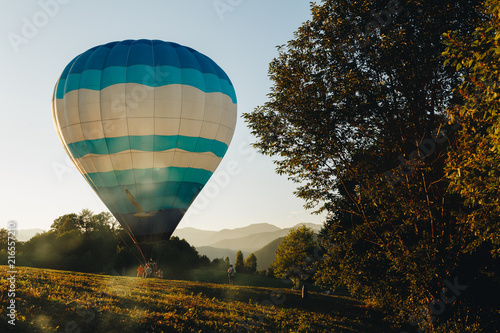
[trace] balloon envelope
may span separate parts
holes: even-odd
[[[74,58],[66,67],[56,84],[52,104],[54,122],[64,147],[79,170],[101,199],[137,244],[145,244],[168,239],[190,205],[214,172],[225,153],[232,138],[236,122],[236,95],[231,81],[222,69],[208,57],[190,48],[173,43],[156,40],[127,40],[94,47]]]

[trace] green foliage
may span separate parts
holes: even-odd
[[[20,243],[16,250],[20,252],[17,258],[19,264],[29,266],[97,273],[102,272],[108,273],[137,268],[140,256],[139,252],[125,231],[119,227],[116,221],[110,213],[104,212],[95,214],[85,209],[79,214],[66,214],[54,220],[50,231],[35,236],[24,244]],[[154,247],[155,259],[162,269],[168,269],[176,273],[176,278],[181,278],[186,271],[190,269],[209,265],[210,261],[207,257],[200,257],[196,249],[184,240],[177,237],[171,237],[169,241],[157,243]]]
[[[2,247],[2,249],[7,247],[8,241],[8,230],[4,228],[1,228],[0,231],[0,244]]]
[[[102,212],[98,214],[94,214],[91,210],[84,209],[78,214],[73,213],[64,215],[55,219],[51,226],[51,230],[56,231],[59,235],[65,232],[76,230],[86,233],[93,231],[113,231],[117,229],[118,223],[111,213],[107,212]]]
[[[265,269],[261,270],[260,270],[256,272],[258,275],[263,276],[267,276],[267,270]]]
[[[237,273],[242,273],[245,271],[244,267],[244,263],[243,254],[240,249],[236,255],[236,259],[234,267]]]
[[[216,269],[221,270],[225,272],[225,277],[227,277],[227,270],[229,267],[229,266],[226,261],[221,258],[217,258],[213,259],[210,265],[210,267]]]
[[[188,269],[198,267],[200,264],[200,257],[195,247],[191,246],[185,239],[179,239],[179,237],[173,236],[167,241],[159,243],[156,250],[158,264],[165,265],[172,270],[180,271],[180,272],[188,270]]]
[[[239,273],[235,274],[235,285],[240,286],[250,286],[272,288],[290,288],[290,282],[270,277],[255,274]],[[204,282],[209,283],[228,284],[228,278],[227,267],[219,269],[220,268],[209,267],[211,268],[200,268],[191,270],[184,276],[184,280]],[[169,274],[171,272],[167,272],[166,278],[171,278]]]
[[[51,231],[40,234],[32,238],[20,247],[22,253],[19,257],[20,264],[36,267],[44,267],[48,268],[72,270],[84,272],[95,272],[108,271],[113,268],[119,240],[113,233],[104,234],[98,231],[83,233],[78,230],[71,230],[58,235],[56,231]]]
[[[273,269],[272,265],[268,268],[267,272],[267,276],[270,277],[276,277],[274,273],[274,269]]]
[[[202,255],[199,260],[199,267],[209,267],[210,265],[210,260],[206,255]]]
[[[480,241],[481,235],[464,223],[462,216],[470,210],[459,193],[451,192],[446,163],[457,129],[448,117],[447,111],[464,98],[452,90],[462,82],[456,68],[443,65],[443,33],[452,29],[460,39],[470,34],[478,24],[489,17],[480,11],[481,1],[409,1],[405,2],[325,0],[311,5],[312,18],[298,29],[293,39],[279,49],[279,55],[271,62],[269,72],[273,84],[268,102],[243,116],[258,140],[255,146],[261,153],[277,157],[277,171],[298,183],[297,196],[306,200],[306,207],[328,212],[328,222],[321,234],[321,243],[327,252],[316,277],[321,284],[332,286],[345,285],[369,304],[383,309],[396,326],[407,330],[424,329],[430,332],[459,319],[466,326],[475,323],[488,327],[488,318],[482,319],[479,309],[492,307],[494,300],[491,290],[498,290],[498,262],[492,261],[489,246],[470,246]],[[446,282],[456,278],[468,288],[451,304],[447,303],[439,313],[432,306],[447,288]],[[498,235],[497,228],[483,220],[482,235]],[[485,192],[483,200],[494,196],[491,207],[499,197],[496,188]],[[491,173],[492,184],[498,184],[496,166]],[[473,190],[484,194],[484,188],[478,187]],[[386,22],[379,22],[382,12]],[[365,26],[369,33],[359,32]]]
[[[444,61],[463,74],[463,83],[456,89],[463,102],[449,108],[448,113],[451,120],[460,124],[449,153],[446,163],[447,176],[450,180],[450,191],[459,194],[464,201],[465,207],[457,217],[467,234],[474,235],[462,250],[470,255],[481,254],[480,260],[484,263],[475,277],[477,288],[474,297],[470,297],[470,302],[474,305],[468,314],[481,318],[475,331],[500,331],[500,312],[498,307],[500,296],[500,222],[498,218],[500,214],[500,60],[500,7],[498,1],[487,0],[483,11],[488,19],[477,26],[474,32],[466,36],[461,36],[456,32],[444,34],[444,42],[448,47],[443,54],[448,58]],[[463,331],[472,331],[473,325],[459,324]]]
[[[283,238],[278,247],[276,254],[276,259],[272,266],[274,275],[283,279],[290,279],[297,288],[302,286],[303,281],[308,280],[315,271],[317,263],[313,260],[318,244],[315,240],[314,232],[308,227],[302,226],[292,230]]]
[[[498,2],[489,0],[485,5],[489,20],[479,25],[471,35],[461,37],[456,33],[445,33],[445,44],[449,47],[443,54],[447,56],[446,62],[453,67],[462,68],[463,82],[457,90],[464,102],[449,109],[450,120],[461,124],[447,162],[447,169],[453,191],[460,194],[471,209],[462,219],[479,239],[471,246],[476,247],[485,242],[490,242],[495,245],[492,254],[496,257],[500,256],[500,223],[498,219],[500,212],[500,57],[500,12]]]
[[[245,259],[244,266],[245,272],[250,273],[252,274],[256,272],[257,268],[257,259],[253,252]]]
[[[25,243],[21,248],[23,252],[19,259],[21,263],[37,267],[41,267],[72,270],[86,272],[94,272],[109,271],[115,268],[117,252],[122,230],[115,228],[117,222],[110,213],[95,214],[86,208],[80,214],[66,214],[54,220],[50,231],[35,236]],[[123,263],[131,264],[133,260],[129,253],[129,259]]]
[[[55,231],[59,234],[70,231],[75,230],[79,230],[80,225],[79,218],[77,214],[71,213],[73,214],[67,214],[60,217],[55,220],[54,221],[51,226],[51,229]]]

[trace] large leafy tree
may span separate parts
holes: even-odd
[[[479,1],[358,1],[326,0],[312,6],[312,19],[301,26],[295,34],[295,38],[279,49],[279,55],[270,64],[270,77],[274,83],[267,103],[244,116],[253,133],[259,139],[255,145],[262,153],[277,157],[277,172],[288,176],[299,184],[296,194],[306,200],[306,207],[316,207],[329,213],[328,222],[322,233],[323,244],[327,251],[318,277],[322,284],[347,285],[351,291],[385,310],[400,327],[433,329],[462,311],[459,302],[442,303],[441,296],[451,300],[449,284],[463,289],[470,286],[483,263],[472,258],[481,257],[479,252],[465,254],[461,251],[476,237],[456,217],[462,206],[461,196],[449,192],[444,168],[449,142],[457,128],[446,119],[446,111],[452,104],[460,102],[460,96],[453,93],[453,88],[459,85],[460,79],[454,68],[444,66],[441,55],[445,48],[442,42],[442,33],[452,29],[459,36],[467,35],[483,17],[478,10]],[[467,299],[466,291],[455,288],[461,297],[458,301]],[[477,318],[469,318],[460,322],[466,326]]]
[[[236,271],[236,272],[240,272],[240,273],[244,272],[244,263],[243,254],[241,250],[239,250],[236,255],[236,259],[234,267]]]
[[[109,231],[115,231],[118,227],[118,223],[111,213],[107,212],[102,212],[98,214],[95,214],[88,209],[84,209],[78,214],[72,213],[70,214],[66,214],[55,219],[51,226],[51,230],[58,231],[56,232],[60,235],[65,232],[76,230],[86,233],[99,230],[104,232]]]
[[[256,272],[257,266],[257,259],[253,252],[245,259],[244,265],[245,271],[252,274]]]
[[[51,226],[51,230],[55,231],[60,235],[66,232],[68,232],[74,230],[80,230],[80,220],[78,215],[74,213],[70,213],[72,214],[66,214],[55,219]]]
[[[281,241],[276,252],[276,258],[272,265],[274,275],[283,279],[290,279],[297,288],[301,286],[303,282],[314,275],[317,265],[317,261],[315,257],[317,254],[318,244],[315,238],[314,232],[306,226],[302,226],[291,230]]]

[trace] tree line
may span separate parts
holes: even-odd
[[[25,242],[16,242],[16,265],[94,273],[135,275],[136,268],[143,260],[140,253],[116,219],[108,212],[103,212],[96,214],[86,208],[79,213],[73,213],[62,215],[54,220],[49,231],[37,234]],[[169,278],[182,278],[188,270],[199,268],[211,268],[226,271],[231,263],[229,257],[210,260],[207,256],[199,254],[195,247],[190,245],[186,240],[173,236],[168,241],[155,244],[155,259],[162,268],[166,269]],[[244,260],[242,252],[238,251],[234,265],[238,273],[257,274],[257,259],[253,252]],[[7,229],[0,229],[0,259],[7,263]],[[265,275],[265,270],[260,273]]]
[[[51,226],[50,230],[36,235],[26,242],[16,242],[16,265],[25,266],[94,273],[119,274],[133,275],[143,259],[128,235],[109,211],[96,214],[86,208],[79,213],[66,214],[55,219]],[[190,269],[205,267],[210,267],[220,269],[227,269],[230,265],[225,263],[221,268],[219,260],[210,261],[208,257],[199,254],[195,247],[191,246],[186,240],[173,236],[166,242],[159,243],[155,249],[159,265],[168,273],[170,278],[179,278]],[[0,259],[5,258],[4,262],[7,262],[7,229],[0,229]]]

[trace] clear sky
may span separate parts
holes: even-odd
[[[272,0],[149,0],[145,1],[119,0],[39,0],[4,1],[0,15],[0,26],[2,37],[0,41],[0,83],[1,111],[0,134],[3,151],[0,166],[0,223],[5,226],[8,220],[17,220],[20,229],[39,228],[48,229],[55,218],[68,213],[76,213],[87,207],[96,213],[107,209],[69,160],[57,136],[51,114],[51,98],[55,82],[68,62],[91,47],[113,41],[128,39],[157,39],[174,42],[191,47],[213,59],[229,76],[235,87],[238,100],[238,121],[234,137],[229,149],[218,169],[191,207],[178,227],[192,227],[209,230],[240,227],[255,223],[268,222],[284,228],[303,222],[323,223],[324,216],[313,215],[302,207],[304,202],[291,194],[296,186],[285,177],[276,175],[271,159],[257,153],[249,144],[255,140],[240,116],[265,102],[271,85],[267,74],[269,62],[277,55],[276,46],[286,43],[301,24],[310,18],[310,1]]]

